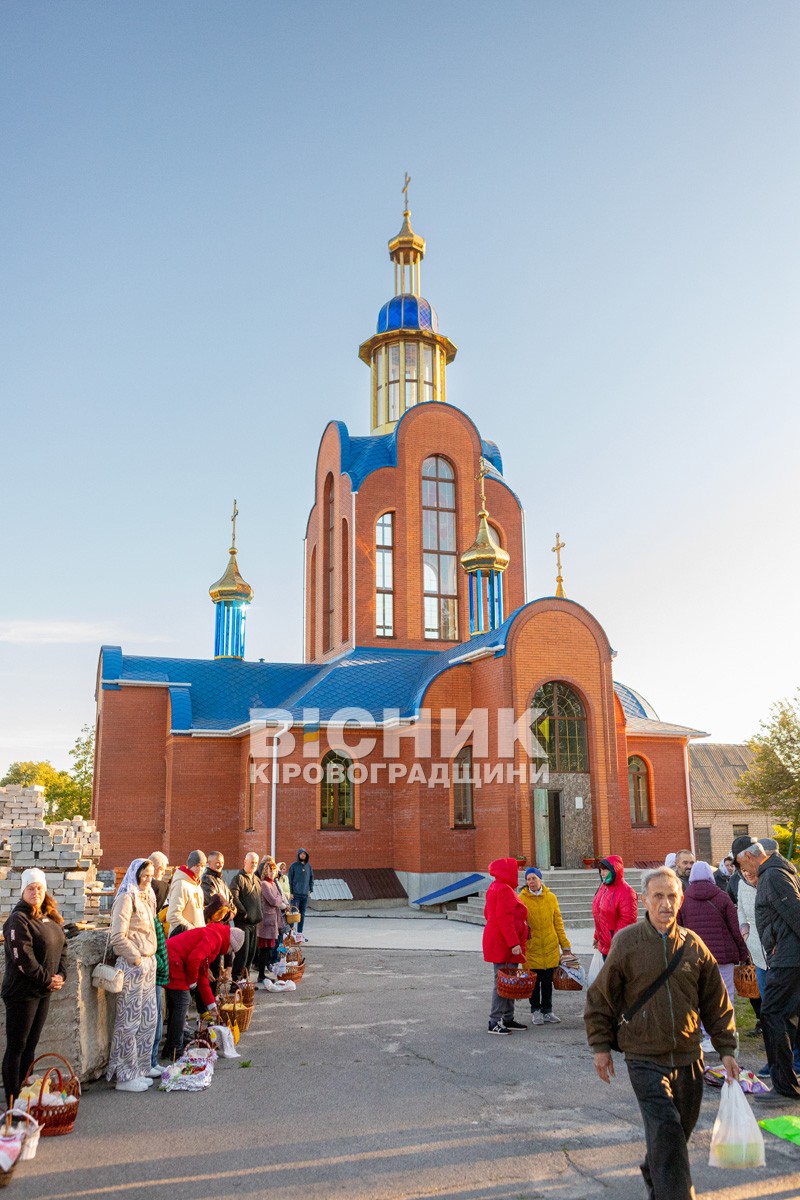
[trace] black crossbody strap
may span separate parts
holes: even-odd
[[[632,1006],[623,1013],[621,1019],[622,1024],[628,1023],[636,1014],[663,985],[678,967],[683,956],[686,944],[685,938],[681,945],[674,955],[666,968],[635,1002]]]

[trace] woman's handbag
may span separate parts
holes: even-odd
[[[104,962],[108,955],[110,939],[110,928],[109,928],[104,955],[104,960],[96,965],[92,972],[92,984],[95,988],[112,993],[119,993],[123,990],[124,974],[122,969]]]

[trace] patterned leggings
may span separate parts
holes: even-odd
[[[106,1077],[110,1082],[116,1074],[117,1082],[126,1082],[138,1077],[147,1075],[151,1067],[151,1056],[157,1019],[155,978],[156,974],[156,963],[155,956],[143,958],[138,967],[133,967],[120,958],[116,965],[124,970],[123,990],[117,995],[116,1017]]]

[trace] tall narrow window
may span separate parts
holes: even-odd
[[[578,695],[564,683],[553,681],[545,684],[537,692],[533,700],[534,718],[531,725],[535,741],[546,751],[550,768],[556,772],[581,773],[589,771],[586,734],[586,719],[584,707]]]
[[[349,635],[350,582],[349,575],[349,546],[348,523],[346,519],[342,519],[341,528],[341,563],[342,579],[341,594],[342,600],[341,623],[341,636],[343,642],[347,642]]]
[[[327,652],[332,649],[334,642],[334,621],[335,599],[334,572],[334,541],[335,535],[333,481],[332,475],[328,475],[325,483],[323,509],[324,520],[323,591],[324,606],[323,629],[323,651]]]
[[[385,375],[386,361],[386,347],[379,347],[375,356],[376,402],[376,426],[381,426],[387,422],[387,388]]]
[[[393,561],[394,539],[393,535],[394,513],[388,512],[380,517],[376,524],[376,637],[394,637],[393,609],[394,605],[393,570]]]
[[[423,373],[422,402],[433,401],[435,397],[434,386],[434,349],[429,346],[422,347],[423,369]]]
[[[648,770],[646,762],[638,756],[633,756],[628,759],[628,776],[631,824],[635,826],[647,826],[652,824],[650,810]]]
[[[457,553],[454,470],[443,456],[433,456],[424,461],[422,471],[423,561],[424,599],[424,638],[453,641],[458,640],[457,592]]]
[[[405,410],[417,404],[418,396],[418,348],[416,344],[407,341],[404,345],[404,374],[405,378],[404,391],[404,404]]]
[[[388,346],[388,421],[396,421],[400,418],[400,349],[399,342]]]
[[[455,827],[472,827],[474,823],[473,801],[472,764],[472,746],[465,746],[455,757],[453,764],[453,823]]]
[[[255,808],[255,797],[256,769],[254,760],[251,756],[248,761],[248,798],[246,828],[248,832],[254,830]]]
[[[329,751],[322,760],[322,779],[320,785],[320,825],[322,829],[346,829],[355,827],[353,793],[353,786],[347,772],[352,766],[351,760],[345,756]]]

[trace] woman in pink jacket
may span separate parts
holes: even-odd
[[[494,878],[486,892],[484,914],[486,921],[482,939],[484,960],[493,964],[494,982],[488,1028],[490,1034],[508,1035],[514,1030],[524,1030],[528,1027],[514,1020],[514,1001],[498,995],[496,985],[497,972],[500,968],[523,962],[528,934],[527,910],[516,894],[518,879],[518,865],[516,859],[509,857],[496,860],[489,864],[489,872]]]
[[[283,924],[283,913],[287,905],[282,891],[275,882],[272,863],[268,861],[263,864],[263,871],[261,881],[262,918],[257,930],[257,949],[255,962],[258,970],[258,985],[266,989],[265,977],[268,973],[274,979],[270,969],[277,956],[276,948]]]

